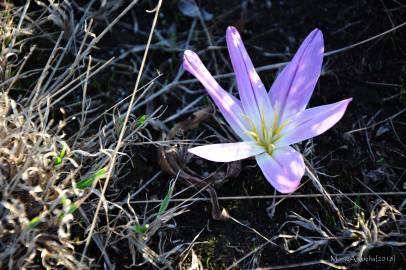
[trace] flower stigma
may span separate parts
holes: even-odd
[[[274,112],[273,122],[271,128],[267,127],[264,114],[261,112],[261,116],[259,128],[255,124],[246,114],[244,117],[248,122],[250,129],[246,132],[262,147],[263,147],[268,154],[271,155],[273,151],[276,147],[275,144],[282,136],[281,132],[286,125],[287,121],[283,123],[278,125],[278,116],[276,112]]]

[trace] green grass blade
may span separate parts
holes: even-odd
[[[82,180],[76,184],[76,188],[80,189],[84,189],[88,187],[92,186],[93,182],[105,176],[107,169],[106,168],[102,168],[95,173],[88,177]]]
[[[39,216],[38,216],[36,217],[35,217],[29,221],[28,226],[28,228],[32,229],[36,227],[41,221]]]
[[[143,116],[138,117],[136,121],[137,121],[137,125],[140,126],[144,124],[146,120],[146,115],[141,115]]]
[[[168,191],[160,205],[160,207],[158,211],[158,216],[162,215],[166,210],[168,207],[170,200],[171,199],[174,187],[175,181],[171,181],[169,187]]]
[[[64,157],[65,157],[66,153],[66,149],[64,146],[63,149],[62,149],[57,157],[55,157],[54,161],[54,165],[56,165],[56,166],[61,164]]]
[[[139,234],[143,234],[148,230],[149,226],[149,224],[144,224],[146,225],[138,225],[134,226],[133,230],[134,230],[135,233]]]

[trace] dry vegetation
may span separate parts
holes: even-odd
[[[0,2],[0,197],[0,269],[120,269],[131,267],[138,269],[269,269],[296,267],[347,269],[358,265],[354,258],[361,259],[377,248],[388,247],[399,262],[406,261],[406,206],[404,180],[406,168],[384,165],[364,176],[387,179],[390,184],[378,191],[358,179],[362,188],[349,191],[332,185],[330,174],[323,166],[325,157],[316,156],[314,142],[299,146],[307,160],[307,173],[299,192],[288,196],[256,193],[264,187],[243,186],[240,193],[234,188],[234,197],[218,196],[218,191],[230,184],[231,178],[257,177],[255,168],[239,162],[213,166],[187,154],[186,148],[197,142],[232,141],[233,136],[196,81],[185,75],[178,58],[185,48],[205,45],[200,53],[209,59],[213,73],[223,80],[232,78],[220,33],[224,31],[215,25],[228,13],[218,14],[218,20],[208,25],[211,14],[203,8],[196,9],[190,0],[164,8],[156,0],[139,4],[135,1],[50,1],[27,1],[23,6]],[[387,125],[404,127],[405,123],[398,119],[405,112],[403,108],[381,120],[359,118],[340,136],[351,145],[358,142],[357,133],[365,134],[368,144],[371,133]],[[237,227],[224,227],[242,236],[224,247],[237,251],[220,263],[215,257],[224,255],[212,247],[218,240],[205,235],[203,231],[210,232],[210,221]],[[267,222],[266,228],[239,218],[246,201],[260,202],[269,201],[269,206],[254,208]],[[328,51],[327,56],[345,52],[369,42],[377,42],[386,35],[398,35],[404,26],[397,21],[390,30],[336,51]],[[395,160],[406,161],[402,133],[393,127],[394,135],[400,142]],[[119,51],[110,50],[112,42],[119,42],[122,28],[124,33],[132,32],[136,38],[129,37]],[[405,68],[399,92],[388,98],[404,106]],[[170,29],[179,16],[188,17],[189,26],[178,29]],[[336,79],[336,72],[327,58],[324,76]],[[283,253],[280,266],[261,259]],[[242,1],[228,12],[245,12],[249,1]],[[260,71],[277,71],[284,63],[261,66]],[[287,201],[294,201],[292,208],[280,207]],[[284,59],[289,59],[289,53],[280,53]],[[193,219],[206,221],[197,226]],[[256,239],[252,245],[247,244],[250,238]],[[169,14],[175,8],[177,15]]]

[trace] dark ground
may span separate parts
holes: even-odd
[[[361,46],[330,56],[324,60],[325,73],[320,80],[311,101],[312,106],[335,102],[348,97],[354,98],[344,118],[334,128],[313,140],[316,147],[309,158],[318,169],[331,177],[319,175],[322,184],[332,193],[338,190],[342,192],[402,191],[405,180],[405,117],[401,115],[391,121],[385,121],[369,129],[354,133],[350,136],[343,136],[346,132],[374,124],[390,117],[405,108],[406,52],[404,28]],[[323,31],[326,52],[353,44],[378,34],[403,22],[406,17],[406,7],[395,1],[272,1],[271,8],[263,1],[250,1],[244,9],[238,7],[240,1],[202,1],[199,6],[214,14],[214,19],[206,23],[216,45],[225,47],[225,30],[228,25],[234,25],[239,29],[255,65],[260,66],[289,60],[305,36],[316,27]],[[250,230],[232,221],[221,222],[211,220],[210,203],[194,203],[187,214],[176,218],[177,228],[168,232],[168,239],[190,241],[203,229],[197,241],[206,243],[196,245],[194,249],[202,261],[204,267],[210,269],[223,269],[266,241]],[[331,213],[323,199],[300,199],[307,210],[295,199],[287,199],[277,206],[274,217],[270,218],[266,212],[271,200],[246,200],[221,202],[233,217],[269,238],[275,236],[290,210],[305,217],[318,216],[323,220],[328,220]],[[275,193],[252,160],[243,161],[243,169],[239,177],[230,180],[218,190],[218,196],[240,196],[269,195]],[[330,260],[330,252],[326,249],[317,249],[309,253],[289,255],[280,248],[268,245],[243,262],[239,267],[259,266],[264,267],[313,261],[321,259]],[[192,20],[179,14],[175,3],[169,1],[164,4],[158,28],[165,34],[171,26],[176,33],[175,40],[179,45],[186,35]],[[181,53],[166,53],[154,50],[149,64],[160,69],[163,74],[159,81],[164,84],[171,81],[180,63]],[[406,260],[406,249],[384,247],[372,250],[370,254],[386,255],[395,254],[396,264],[364,263],[356,269],[400,269]],[[164,118],[177,110],[183,98],[191,101],[199,95],[185,95],[181,89],[175,89],[155,101],[155,105],[164,104],[167,108]],[[142,158],[136,158],[136,165],[147,169],[142,171],[147,179],[157,168],[155,146],[143,147]],[[139,43],[139,37],[112,32],[113,45],[107,41],[101,50],[113,51],[123,46]],[[164,197],[169,177],[165,175],[147,191],[159,197]],[[111,88],[131,89],[133,76],[119,74]],[[204,49],[209,45],[199,26],[198,38],[192,39],[190,46],[196,50]],[[370,204],[377,197],[358,197],[359,207],[367,212]],[[269,87],[275,75],[274,71],[260,73],[262,79]],[[296,194],[318,193],[309,181]],[[354,209],[353,205],[343,203],[339,207],[350,216]],[[206,51],[199,53],[205,63],[210,62],[211,54]],[[403,198],[386,197],[387,202],[397,205]],[[224,72],[231,72],[230,66],[220,66]],[[145,22],[147,29],[150,21],[140,19],[141,26]],[[221,82],[225,88],[231,81],[227,79]],[[194,84],[191,89],[201,89],[201,84]],[[272,53],[289,53],[284,56],[273,56]],[[143,9],[139,8],[135,11],[144,17]],[[306,269],[328,268],[314,265]],[[219,51],[228,58],[225,48]],[[188,74],[184,74],[184,79],[193,78]],[[222,165],[209,164],[209,168]],[[134,175],[139,175],[136,167]],[[116,95],[115,89],[110,95]],[[206,131],[205,135],[210,135],[210,131]]]

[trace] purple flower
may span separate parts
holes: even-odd
[[[321,134],[337,123],[342,117],[351,99],[343,100],[335,103],[307,109],[306,108],[321,71],[324,49],[322,32],[317,29],[313,30],[304,41],[290,63],[283,70],[276,79],[268,93],[256,72],[248,55],[238,32],[235,27],[228,27],[226,37],[228,50],[236,77],[240,100],[228,94],[215,80],[195,53],[189,50],[185,50],[183,66],[201,82],[235,133],[241,138],[242,142],[209,145],[192,148],[188,151],[207,160],[219,162],[229,162],[255,156],[257,162],[266,178],[276,190],[282,193],[289,193],[295,191],[298,187],[305,171],[305,165],[302,155],[289,145],[303,141]]]

